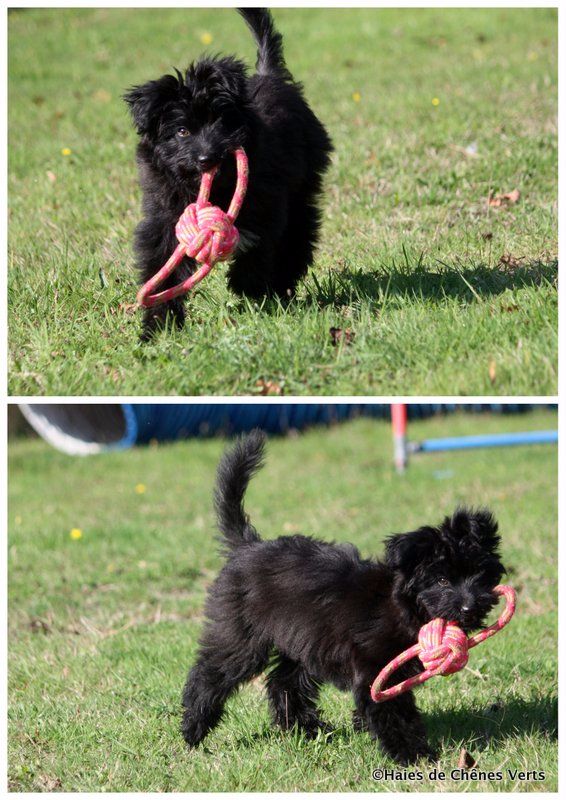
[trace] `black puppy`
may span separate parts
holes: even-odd
[[[499,559],[497,525],[489,511],[457,510],[451,518],[446,518],[438,528],[424,527],[412,532],[389,537],[384,561],[362,559],[356,548],[349,544],[336,545],[299,535],[262,541],[243,510],[243,497],[250,478],[261,463],[265,436],[256,430],[224,455],[219,467],[215,503],[227,561],[209,592],[206,608],[207,619],[196,664],[190,671],[183,695],[182,733],[188,744],[195,747],[220,720],[225,701],[238,685],[255,677],[269,665],[267,692],[274,722],[287,730],[297,724],[309,737],[326,728],[316,712],[319,683],[329,682],[343,690],[352,690],[355,702],[354,723],[358,730],[369,730],[390,757],[403,764],[433,755],[411,691],[378,705],[370,699],[370,685],[377,674],[389,661],[416,642],[420,626],[438,616],[455,621],[467,632],[480,626],[496,601],[492,591],[505,571]],[[423,669],[416,659],[394,675],[394,683]]]
[[[243,146],[248,157],[250,173],[248,190],[237,224],[242,239],[228,273],[228,282],[234,292],[256,298],[271,294],[289,297],[311,262],[321,223],[317,204],[332,148],[329,136],[304,99],[302,87],[294,81],[284,61],[281,35],[275,31],[270,13],[265,9],[240,9],[259,46],[255,74],[249,78],[245,64],[232,57],[206,57],[191,65],[185,74],[167,75],[131,89],[125,96],[140,138],[137,155],[143,198],[143,220],[136,229],[135,246],[141,282],[145,282],[163,266],[177,246],[174,227],[185,206],[195,201],[203,172],[219,165],[209,201],[227,211],[237,180],[233,150]],[[179,327],[184,321],[183,300],[179,298],[145,312],[142,339],[149,339],[156,328],[163,326],[168,310]],[[186,258],[162,288],[174,285],[195,271],[194,261]]]

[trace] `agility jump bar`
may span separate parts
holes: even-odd
[[[558,440],[558,430],[544,430],[538,431],[483,435],[477,435],[431,439],[413,443],[408,442],[408,449],[411,453],[424,452],[432,452],[461,449],[485,448],[490,447],[541,444],[556,444]]]

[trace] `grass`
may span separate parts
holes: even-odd
[[[327,183],[322,241],[314,267],[288,308],[272,301],[259,307],[228,294],[220,265],[189,301],[189,322],[184,331],[160,336],[152,346],[139,346],[131,241],[140,203],[134,167],[135,137],[120,97],[125,88],[187,63],[202,52],[201,35],[212,35],[211,51],[236,52],[252,64],[255,52],[248,32],[231,9],[101,9],[20,9],[10,13],[10,122],[9,390],[13,394],[139,395],[210,394],[555,394],[557,390],[557,102],[557,14],[555,9],[277,9],[273,14],[285,37],[288,63],[332,135],[336,150]],[[522,192],[519,202],[503,209],[487,206],[488,193]],[[347,331],[335,345],[329,329]]]
[[[83,459],[70,459],[37,440],[13,440],[9,449],[9,778],[11,791],[381,791],[386,790],[557,791],[557,448],[540,446],[432,454],[414,458],[406,477],[392,472],[390,432],[386,423],[361,420],[328,429],[314,429],[297,437],[270,439],[267,465],[250,486],[247,507],[264,538],[303,530],[328,540],[353,541],[365,555],[379,554],[386,534],[436,520],[460,502],[490,505],[500,520],[508,579],[518,590],[518,612],[509,629],[474,651],[468,669],[445,680],[431,681],[417,693],[434,744],[440,747],[439,767],[450,774],[463,746],[477,759],[479,770],[503,772],[502,780],[372,781],[372,769],[392,766],[366,734],[355,734],[350,723],[351,697],[331,687],[323,688],[323,714],[336,730],[332,742],[312,741],[271,730],[261,678],[241,690],[228,703],[226,718],[198,751],[186,752],[179,732],[181,687],[197,648],[205,591],[222,563],[212,540],[211,493],[214,469],[225,442],[197,440]],[[557,415],[541,410],[527,416],[450,416],[410,425],[414,438],[555,427]],[[518,781],[506,769],[543,770],[546,779]],[[72,528],[82,529],[82,539],[70,538]],[[135,493],[141,482],[146,493]]]

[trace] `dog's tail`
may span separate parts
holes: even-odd
[[[249,434],[240,438],[233,447],[225,452],[218,466],[214,500],[218,526],[224,541],[230,548],[260,540],[259,535],[251,524],[243,506],[243,499],[251,477],[262,465],[265,440],[265,434],[256,428]]]
[[[256,65],[256,69],[259,74],[267,75],[274,74],[289,80],[293,79],[286,66],[283,52],[282,35],[276,31],[270,11],[264,8],[240,8],[239,12],[251,30],[257,43],[258,51]]]

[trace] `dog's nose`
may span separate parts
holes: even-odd
[[[204,172],[210,169],[215,165],[216,161],[211,155],[207,154],[203,154],[198,157],[199,166]]]

